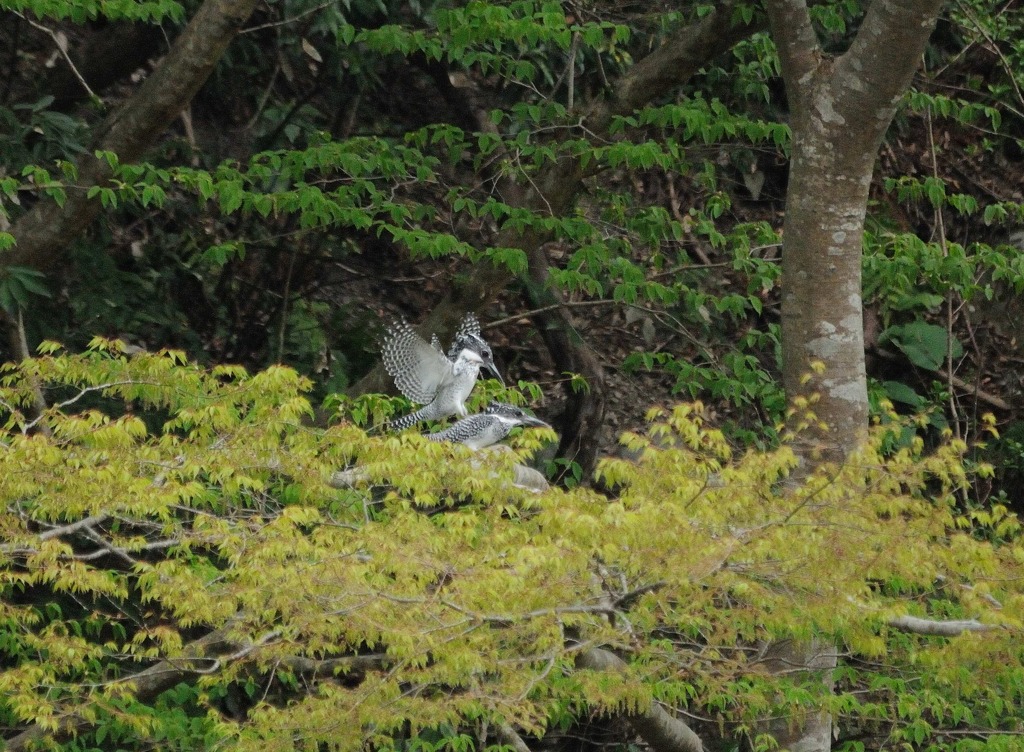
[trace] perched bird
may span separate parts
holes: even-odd
[[[551,427],[546,423],[528,414],[520,408],[506,403],[491,402],[483,412],[462,418],[450,427],[438,432],[427,434],[426,438],[433,441],[461,443],[475,451],[492,445],[507,437],[515,426]]]
[[[481,367],[485,367],[495,375],[504,387],[504,382],[494,363],[491,348],[481,336],[479,323],[473,314],[466,314],[447,356],[442,349],[435,335],[429,344],[404,320],[393,325],[384,340],[382,352],[385,369],[392,376],[399,391],[409,399],[424,406],[415,412],[391,422],[387,428],[394,430],[402,430],[422,421],[440,419],[453,415],[464,417],[468,414],[465,403],[475,384]]]

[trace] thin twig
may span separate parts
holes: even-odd
[[[47,407],[41,383],[35,374],[30,373],[26,375],[32,390],[32,403],[33,419],[32,424],[38,423],[40,432],[48,438],[52,438],[52,432],[48,424],[41,422],[46,413]],[[16,346],[20,360],[25,361],[32,357],[28,347],[22,312],[19,306],[15,323],[16,329]]]
[[[362,277],[372,278],[376,280],[380,280],[392,283],[418,283],[437,278],[448,272],[440,271],[433,274],[410,277],[388,277],[376,273],[372,274],[356,269],[336,261],[334,265],[346,272]]]
[[[619,301],[601,299],[603,300],[579,301],[566,301],[555,304],[544,306],[491,322],[481,327],[484,329],[491,329],[524,318],[533,317],[554,310],[562,308],[574,308],[593,307],[607,305],[630,305]]]
[[[581,37],[579,31],[573,34],[571,45],[569,52],[567,87],[567,111],[571,112],[574,107],[575,81],[575,62]]]
[[[293,16],[277,21],[265,23],[244,29],[238,32],[240,35],[247,34],[269,28],[283,26],[292,23],[335,4],[336,0],[330,0]]]
[[[954,434],[957,439],[961,439],[961,428],[953,381],[954,368],[953,355],[953,332],[954,316],[953,289],[951,285],[946,296],[946,336],[947,387],[949,394],[949,407],[954,428]],[[931,107],[930,104],[925,111],[929,146],[931,154],[932,170],[932,177],[938,180],[938,168]],[[934,207],[935,222],[941,251],[944,259],[948,257],[948,248],[943,215],[942,206],[938,205]]]
[[[278,363],[284,363],[284,353],[285,339],[287,324],[288,306],[290,298],[290,289],[297,253],[297,249],[293,247],[286,276],[281,313],[281,320],[279,329],[278,354]]]
[[[130,567],[136,567],[138,562],[123,549],[114,545],[97,532],[94,528],[87,526],[82,529],[85,536],[95,543],[100,546],[100,550],[94,553],[96,558],[106,554],[114,555]]]
[[[18,11],[13,11],[16,15],[33,27],[49,35],[62,56],[76,78],[87,93],[90,99],[95,102],[100,102],[102,101],[90,87],[80,72],[72,61],[66,50],[66,43],[62,43],[56,33],[47,27],[32,20]]]
[[[975,26],[976,31],[988,42],[992,50],[999,58],[1006,74],[1017,96],[1019,102],[1024,106],[1024,95],[1018,85],[1014,72],[1015,69],[1007,59],[997,43],[986,31],[972,13],[968,9],[965,3],[959,2],[957,4],[959,8],[964,14]],[[1008,3],[1003,9],[1004,11],[1011,4]],[[1001,11],[996,15],[1001,15]]]
[[[86,395],[93,392],[106,390],[118,386],[126,386],[132,384],[142,384],[146,382],[131,380],[121,380],[83,388],[78,394],[54,406],[56,410],[60,411],[81,399]],[[41,420],[42,416],[23,426],[23,433],[31,430]]]
[[[273,91],[273,87],[281,70],[280,60],[278,59],[269,81],[262,94],[253,115],[244,127],[244,130],[250,130],[254,128],[265,108]]]
[[[512,624],[523,621],[552,616],[560,616],[564,614],[593,614],[610,615],[614,614],[614,610],[603,604],[593,605],[587,605],[581,604],[569,606],[560,606],[541,608],[526,612],[515,614],[485,614],[472,611],[448,600],[440,600],[443,605],[457,612],[470,617],[480,622],[502,625]]]

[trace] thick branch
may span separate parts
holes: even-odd
[[[502,743],[512,748],[514,752],[530,752],[530,748],[516,731],[508,723],[500,723],[497,728],[497,736]]]
[[[647,711],[629,715],[627,719],[639,736],[656,752],[703,752],[703,745],[701,739],[687,724],[671,715],[658,704],[654,702]],[[598,648],[592,648],[580,653],[576,660],[576,667],[597,671],[622,671],[626,666],[625,662],[609,651]]]
[[[901,631],[915,634],[954,637],[967,632],[985,632],[999,629],[996,625],[986,624],[973,620],[956,620],[942,621],[927,619],[905,615],[888,621],[889,626]]]
[[[122,163],[137,160],[188,103],[206,80],[228,45],[254,8],[257,0],[206,0],[159,66],[122,107],[113,113],[98,127],[90,145],[91,149],[115,152]],[[63,207],[44,199],[16,222],[12,229],[17,244],[5,257],[5,264],[27,266],[47,271],[57,269],[67,257],[63,252],[100,211],[100,201],[86,198],[89,187],[106,183],[111,178],[111,170],[105,161],[86,155],[78,166],[77,188],[69,189]]]
[[[789,99],[792,106],[796,106],[800,100],[801,86],[793,85],[816,71],[821,55],[816,35],[812,25],[807,3],[803,0],[770,0],[764,3],[769,17],[773,37],[778,52]]]
[[[850,48],[836,63],[835,82],[849,94],[856,92],[860,95],[844,97],[850,105],[843,114],[867,116],[883,132],[887,128],[900,98],[909,85],[918,62],[944,3],[944,0],[874,0],[869,5],[863,22]],[[864,98],[878,106],[865,105]]]
[[[739,41],[764,28],[764,19],[756,16],[748,23],[734,23],[734,14],[739,2],[730,0],[716,4],[713,12],[668,38],[663,45],[634,65],[615,87],[609,105],[598,105],[587,124],[594,127],[593,117],[604,119],[599,127],[606,128],[611,116],[629,114],[668,94],[688,80],[711,60],[727,51]]]

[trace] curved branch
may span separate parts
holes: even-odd
[[[625,716],[638,735],[656,752],[703,752],[703,744],[701,739],[686,723],[671,715],[658,704],[654,702],[647,711],[631,714]],[[626,663],[612,652],[599,648],[591,648],[580,653],[576,659],[576,667],[595,671],[620,672],[626,668]]]

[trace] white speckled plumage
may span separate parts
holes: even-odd
[[[475,451],[492,445],[506,438],[515,426],[531,426],[550,427],[546,423],[528,414],[520,408],[506,403],[491,402],[484,412],[463,418],[447,429],[426,435],[431,441],[461,443]]]
[[[489,368],[503,382],[494,364],[490,348],[480,335],[480,324],[472,314],[467,314],[446,357],[436,336],[428,343],[406,321],[396,322],[389,330],[383,344],[382,353],[385,369],[392,376],[399,391],[410,400],[425,405],[420,409],[389,424],[390,430],[402,430],[424,420],[439,419],[454,415],[465,417],[467,413],[465,402],[474,387],[481,367]]]

